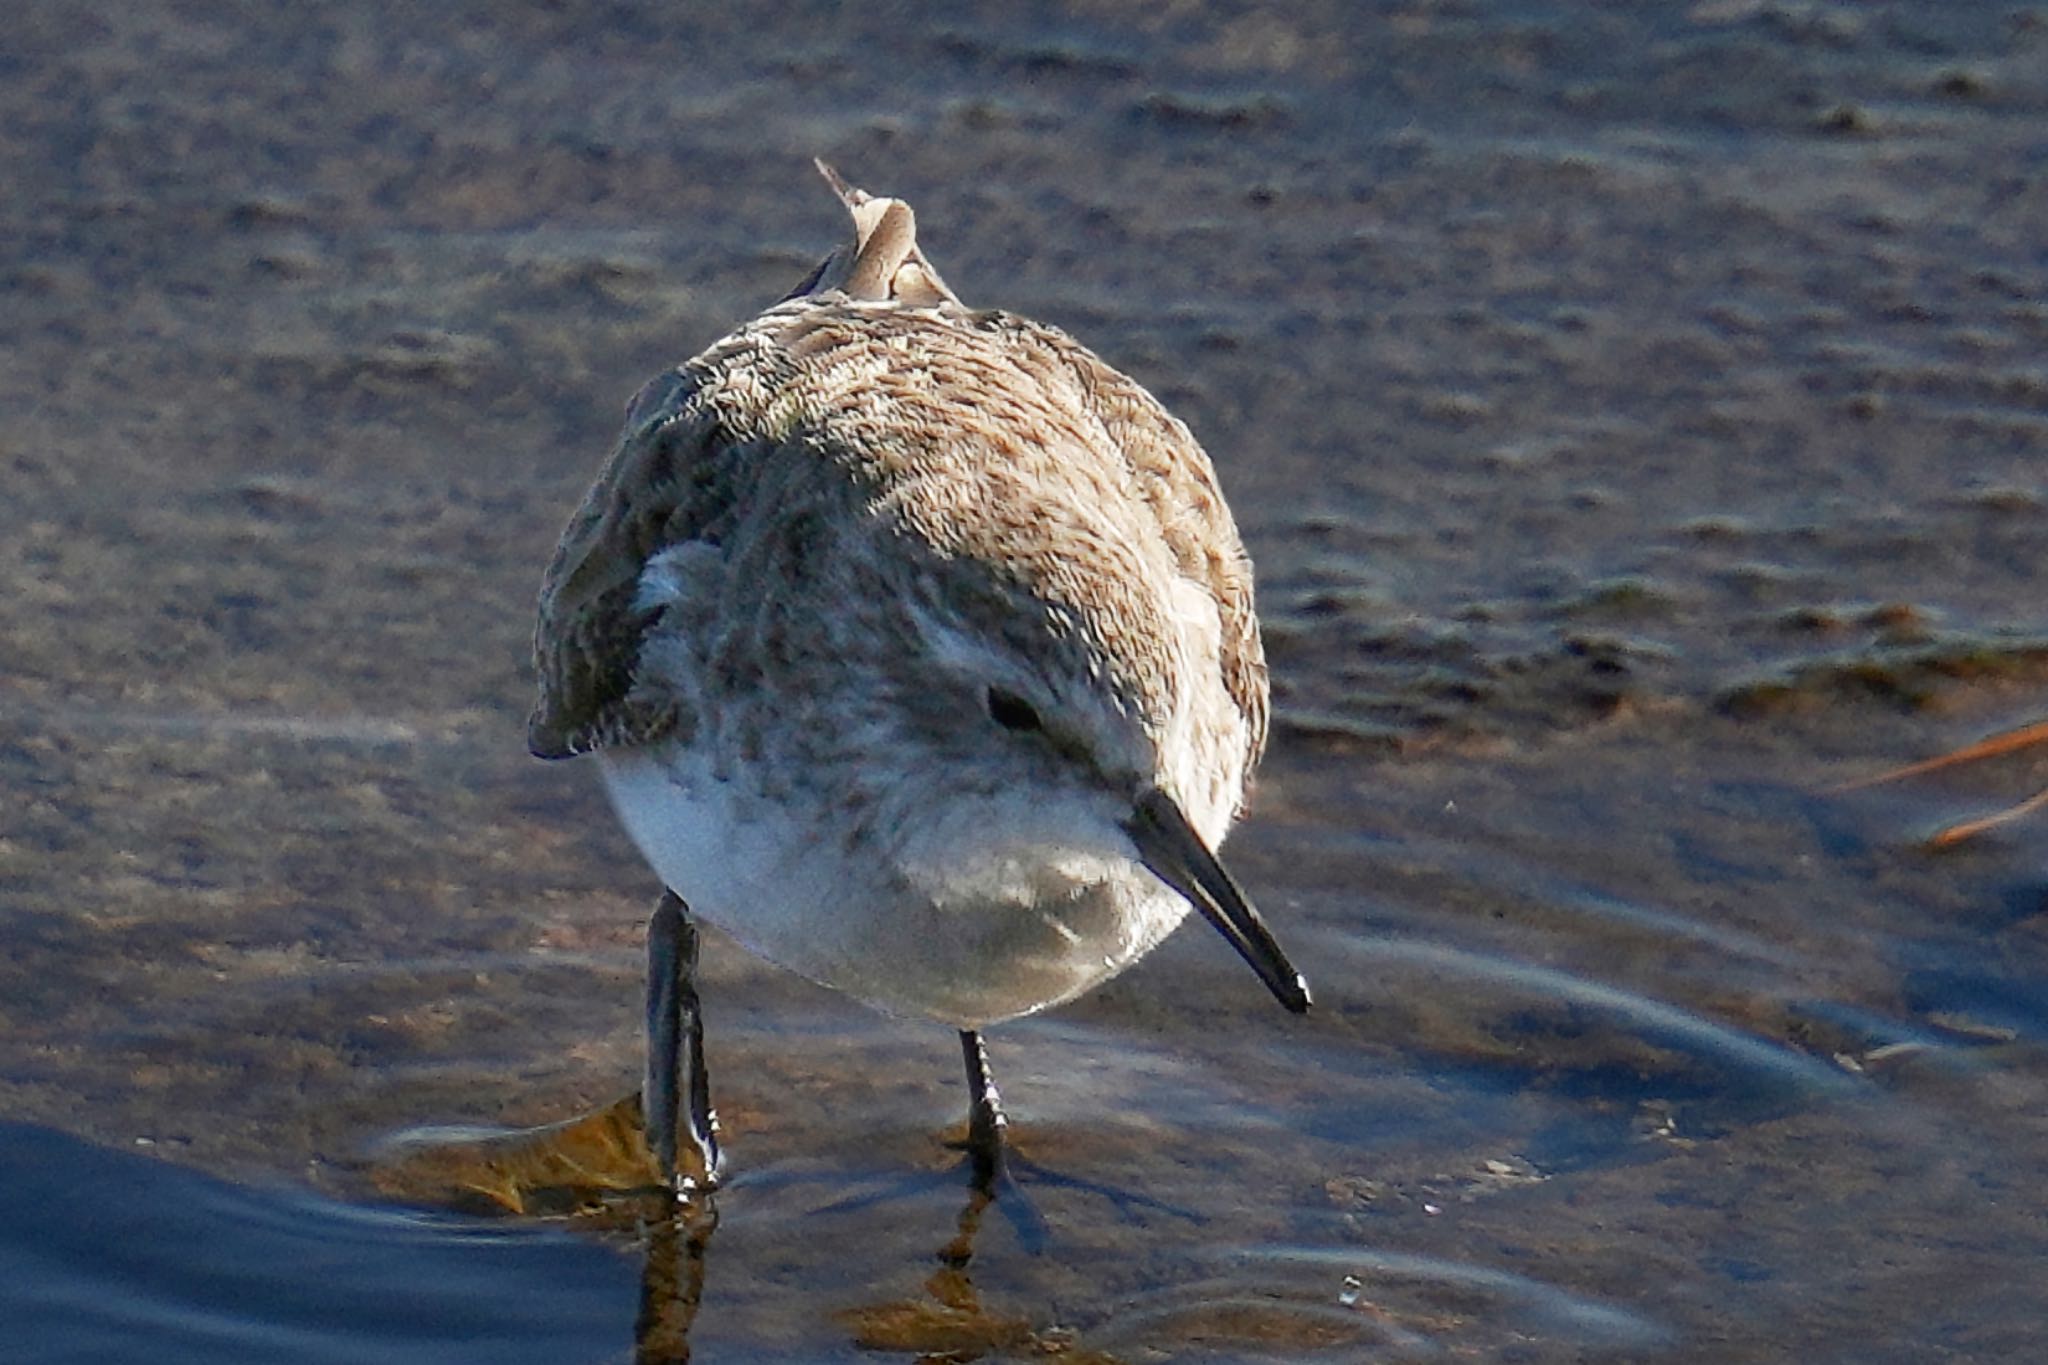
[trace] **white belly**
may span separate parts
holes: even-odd
[[[598,755],[612,800],[635,843],[663,881],[699,915],[772,962],[894,1014],[926,1017],[971,1029],[1061,1003],[1118,973],[1161,941],[1185,915],[1186,903],[1130,858],[1113,823],[1084,811],[993,800],[952,809],[925,829],[898,832],[889,855],[850,841],[828,812],[797,809],[760,799],[742,772],[722,781],[688,750],[605,750]]]

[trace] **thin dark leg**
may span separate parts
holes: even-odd
[[[985,1189],[992,1187],[1003,1169],[1004,1136],[1008,1121],[1002,1110],[1000,1096],[990,1070],[985,1044],[977,1030],[961,1030],[960,1035],[971,1100],[967,1145],[977,1185]]]
[[[676,1169],[678,1112],[678,1068],[681,1044],[678,955],[683,909],[680,899],[665,891],[650,919],[647,934],[647,980],[646,989],[647,1035],[646,1068],[641,1092],[645,1137],[664,1179],[672,1180]]]
[[[646,1140],[662,1171],[677,1188],[716,1186],[722,1170],[715,1114],[711,1107],[702,1039],[701,1011],[695,984],[699,937],[683,900],[666,890],[650,919],[648,934],[647,1023],[647,1064],[642,1093]],[[699,1158],[702,1176],[686,1176],[678,1169],[678,1126],[684,1126]]]
[[[687,1109],[690,1135],[699,1155],[705,1189],[715,1188],[722,1181],[724,1162],[718,1140],[719,1128],[716,1113],[712,1106],[703,1038],[702,1013],[695,982],[698,959],[699,935],[694,925],[686,925],[685,970],[682,981],[682,1010],[685,1026],[684,1036],[688,1057]]]

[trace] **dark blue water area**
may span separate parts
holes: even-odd
[[[351,1207],[290,1190],[235,1185],[146,1157],[102,1149],[46,1128],[0,1122],[0,1359],[15,1365],[145,1361],[155,1365],[233,1365],[237,1362],[380,1365],[586,1361],[623,1358],[631,1352],[638,1286],[638,1266],[601,1246],[552,1231],[386,1209]]]

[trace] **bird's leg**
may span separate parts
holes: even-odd
[[[685,903],[671,891],[665,891],[648,924],[647,1059],[642,1094],[646,1140],[663,1174],[678,1189],[715,1187],[722,1172],[715,1113],[711,1107],[703,1046],[701,1011],[695,980],[700,938]],[[680,1122],[696,1149],[701,1175],[685,1176],[678,1168],[678,1131]]]
[[[1002,1110],[1000,1096],[990,1070],[986,1047],[977,1030],[961,1030],[960,1036],[971,1099],[967,1145],[976,1185],[983,1190],[992,1189],[1003,1170],[1005,1132],[1008,1121]]]

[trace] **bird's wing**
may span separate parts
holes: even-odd
[[[670,691],[635,689],[643,637],[661,610],[639,604],[641,578],[650,559],[663,549],[699,537],[730,508],[733,490],[723,485],[735,441],[717,416],[731,407],[699,400],[699,385],[719,379],[727,362],[758,370],[766,353],[756,348],[789,323],[793,340],[808,321],[834,317],[834,309],[790,304],[843,299],[889,301],[920,309],[958,306],[958,300],[917,246],[914,215],[906,203],[853,188],[821,161],[818,167],[852,218],[855,240],[833,252],[781,307],[736,332],[682,368],[647,384],[631,405],[619,446],[562,537],[544,580],[534,645],[540,696],[529,721],[529,748],[543,758],[568,757],[597,747],[650,742],[691,724]],[[765,419],[776,405],[753,396]]]
[[[717,511],[716,489],[705,486],[723,437],[713,416],[691,401],[697,387],[689,367],[650,381],[629,407],[627,422],[615,452],[563,534],[543,581],[533,648],[540,692],[529,721],[528,746],[537,757],[562,758],[607,745],[644,743],[674,732],[689,719],[634,689],[643,636],[661,612],[638,602],[641,578],[649,560],[662,549],[698,535]]]
[[[1220,660],[1225,687],[1246,722],[1252,764],[1263,754],[1269,723],[1268,672],[1254,604],[1253,569],[1207,455],[1189,429],[1142,386],[1060,330],[1009,315],[988,315],[1068,369],[1087,398],[1088,410],[1126,460],[1138,496],[1148,505],[1183,575],[1210,594],[1218,605],[1221,629]]]

